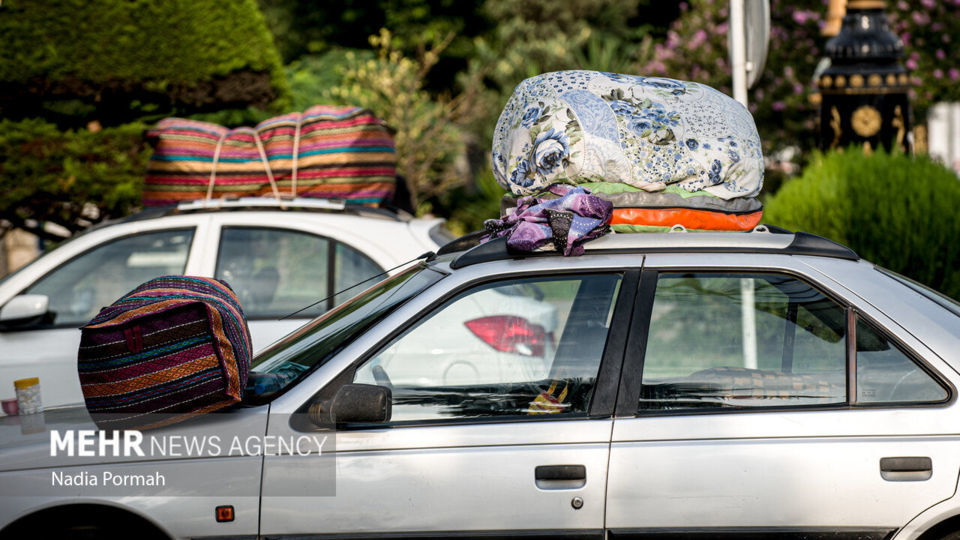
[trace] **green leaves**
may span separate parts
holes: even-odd
[[[408,57],[394,46],[391,32],[384,29],[370,40],[376,48],[375,54],[367,56],[346,54],[343,62],[333,67],[336,74],[333,84],[316,88],[310,95],[314,103],[337,103],[369,108],[396,130],[397,172],[406,178],[416,204],[445,195],[451,189],[463,184],[468,173],[463,168],[467,139],[466,134],[477,120],[486,116],[495,106],[479,79],[481,72],[462,82],[462,92],[454,96],[432,94],[425,89],[427,75],[439,59],[440,54],[454,37],[449,36],[416,57]]]
[[[912,278],[956,298],[960,298],[960,226],[955,212],[960,205],[960,182],[952,171],[926,157],[913,157],[880,151],[865,155],[859,148],[851,147],[842,152],[815,155],[801,177],[787,181],[776,194],[767,199],[764,222],[821,235],[845,244],[866,259]]]
[[[60,131],[54,125],[41,120],[10,121],[3,119],[0,123],[0,219],[49,238],[42,230],[42,221],[53,222],[74,233],[102,219],[123,216],[140,203],[140,190],[150,152],[143,143],[144,124],[135,123],[94,132],[84,129],[73,131]]]
[[[159,107],[171,114],[229,106],[265,105],[286,94],[286,84],[277,52],[255,0],[227,2],[180,0],[157,2],[75,2],[67,0],[8,0],[0,17],[0,30],[4,43],[0,50],[0,80],[6,91],[0,98],[0,117],[50,117],[63,126],[84,125],[87,119],[97,119],[106,125],[116,125],[142,116],[144,109]],[[71,99],[91,110],[56,111],[57,103]]]

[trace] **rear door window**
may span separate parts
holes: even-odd
[[[639,411],[734,409],[843,405],[923,404],[943,402],[950,397],[946,387],[886,333],[798,277],[770,273],[697,273],[662,273],[658,275],[643,366]],[[848,347],[854,334],[856,348]],[[848,327],[855,320],[855,328]]]
[[[648,342],[643,366],[640,410],[739,408],[836,404],[846,402],[846,310],[809,285],[792,277],[770,274],[663,273],[659,275],[652,312]]]
[[[334,297],[330,295],[369,279],[367,286],[375,283],[371,278],[381,273],[382,269],[367,256],[353,248],[325,237],[300,231],[275,228],[227,227],[222,230],[215,277],[225,280],[235,291],[247,316],[254,319],[283,317],[309,306],[297,315],[301,317],[316,317],[367,288],[362,285]]]

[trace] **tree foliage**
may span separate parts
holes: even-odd
[[[285,82],[278,54],[255,0],[228,2],[186,0],[152,1],[72,0],[6,0],[0,12],[0,34],[5,42],[0,49],[0,116],[8,118],[46,117],[64,127],[81,126],[94,119],[104,125],[114,125],[143,117],[247,105],[266,106],[285,93]]]
[[[955,40],[960,38],[960,0],[899,0],[887,10],[892,28],[903,40],[906,52],[905,66],[913,72],[913,83],[917,87],[911,95],[912,104],[922,117],[930,106],[940,101],[960,101],[960,69],[954,52],[956,48]]]
[[[643,56],[643,49],[637,46],[650,27],[637,19],[643,0],[576,0],[558,4],[550,0],[486,0],[482,9],[488,18],[498,21],[496,27],[488,34],[476,40],[475,62],[491,67],[489,77],[499,90],[508,95],[521,80],[541,73],[565,69],[595,69],[607,71],[622,71]]]
[[[47,239],[58,240],[62,237],[44,231],[43,222],[54,223],[73,233],[106,218],[123,216],[140,203],[140,193],[149,153],[143,142],[144,124],[136,123],[94,131],[83,129],[62,131],[52,124],[36,118],[20,121],[0,120],[0,225],[0,236],[9,227],[22,228]]]
[[[397,172],[406,178],[416,204],[437,197],[465,181],[469,171],[464,159],[467,142],[467,127],[494,107],[489,95],[478,81],[461,81],[462,92],[455,94],[432,95],[424,88],[426,76],[439,59],[440,54],[452,39],[453,35],[429,48],[424,48],[416,58],[407,57],[393,45],[392,35],[384,29],[380,34],[371,38],[377,56],[363,60],[353,51],[346,52],[345,61],[339,68],[341,79],[337,85],[319,90],[316,102],[347,104],[369,108],[396,130]]]
[[[52,240],[63,238],[44,225],[52,223],[71,234],[105,218],[123,216],[139,204],[142,181],[149,152],[142,138],[147,125],[164,116],[235,107],[285,106],[286,82],[278,54],[255,0],[228,2],[173,0],[163,2],[98,0],[5,0],[0,8],[0,138],[0,236],[11,227],[20,227]]]
[[[926,157],[909,157],[899,153],[890,154],[880,151],[867,155],[853,146],[842,152],[816,153],[801,177],[789,180],[766,202],[765,222],[790,229],[806,231],[824,236],[849,246],[866,259],[912,278],[955,298],[960,298],[960,245],[956,240],[960,235],[960,221],[956,217],[956,209],[960,203],[960,183],[952,171]]]
[[[442,41],[451,33],[455,36],[440,56],[425,83],[427,88],[436,91],[450,87],[473,54],[472,39],[489,31],[493,23],[480,12],[483,0],[343,0],[339,2],[304,2],[300,0],[259,0],[285,62],[290,63],[308,56],[322,56],[335,49],[365,49],[369,47],[368,37],[379,33],[384,27],[391,31],[392,46],[409,56],[415,56],[421,46]]]

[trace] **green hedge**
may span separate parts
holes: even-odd
[[[37,228],[44,221],[56,223],[74,233],[103,218],[124,216],[140,203],[143,178],[150,152],[143,140],[144,124],[135,123],[93,132],[88,130],[62,131],[52,124],[36,119],[16,122],[0,119],[0,219],[50,238]]]
[[[766,201],[765,222],[794,230],[802,230],[827,237],[851,247],[861,256],[875,263],[910,277],[955,298],[960,298],[960,219],[956,216],[960,205],[960,180],[951,170],[925,157],[910,157],[897,153],[890,154],[880,151],[867,155],[857,148],[850,148],[842,152],[816,154],[801,176],[786,182],[778,192]]]
[[[123,1],[117,0],[5,0],[0,11],[0,36],[4,36],[0,54],[0,116],[13,117],[44,116],[52,114],[97,116],[96,110],[132,108],[139,114],[155,112],[162,116],[171,107],[185,110],[222,108],[226,105],[265,105],[287,93],[280,57],[255,0],[216,1],[206,0]]]

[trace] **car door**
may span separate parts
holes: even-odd
[[[263,486],[261,534],[273,537],[304,534],[374,538],[393,533],[415,537],[545,537],[602,538],[613,395],[637,273],[606,273],[519,276],[468,283],[445,294],[436,287],[420,295],[340,354],[349,364],[323,376],[323,391],[301,389],[310,379],[271,405],[270,434],[285,438],[309,430],[291,419],[290,413],[327,407],[324,398],[350,382],[391,388],[392,415],[388,421],[372,424],[339,425],[333,436],[336,450],[321,456],[266,456]],[[497,268],[495,264],[466,273],[476,279]]]
[[[203,232],[203,227],[194,220],[179,219],[159,227],[155,224],[136,224],[116,226],[99,234],[95,232],[52,253],[53,262],[46,260],[37,261],[38,275],[30,275],[31,267],[15,276],[17,283],[9,283],[25,295],[43,295],[48,298],[49,308],[46,320],[17,325],[5,325],[0,332],[0,398],[12,397],[14,379],[39,376],[44,407],[84,402],[76,372],[76,360],[80,337],[79,328],[104,308],[146,280],[165,274],[181,274],[187,272],[194,239]]]
[[[217,217],[220,223],[213,276],[229,283],[237,295],[249,323],[254,351],[260,350],[377,281],[370,279],[381,274],[385,269],[368,256],[350,245],[310,229],[283,226],[258,220],[237,220],[230,217]],[[339,295],[333,294],[359,283],[359,286]]]
[[[613,538],[733,538],[747,534],[783,538],[815,537],[827,533],[832,538],[885,538],[926,508],[953,495],[960,466],[957,437],[949,435],[958,415],[952,407],[954,391],[929,350],[856,297],[825,286],[809,268],[784,255],[714,256],[649,255],[641,283],[613,431],[606,522]]]

